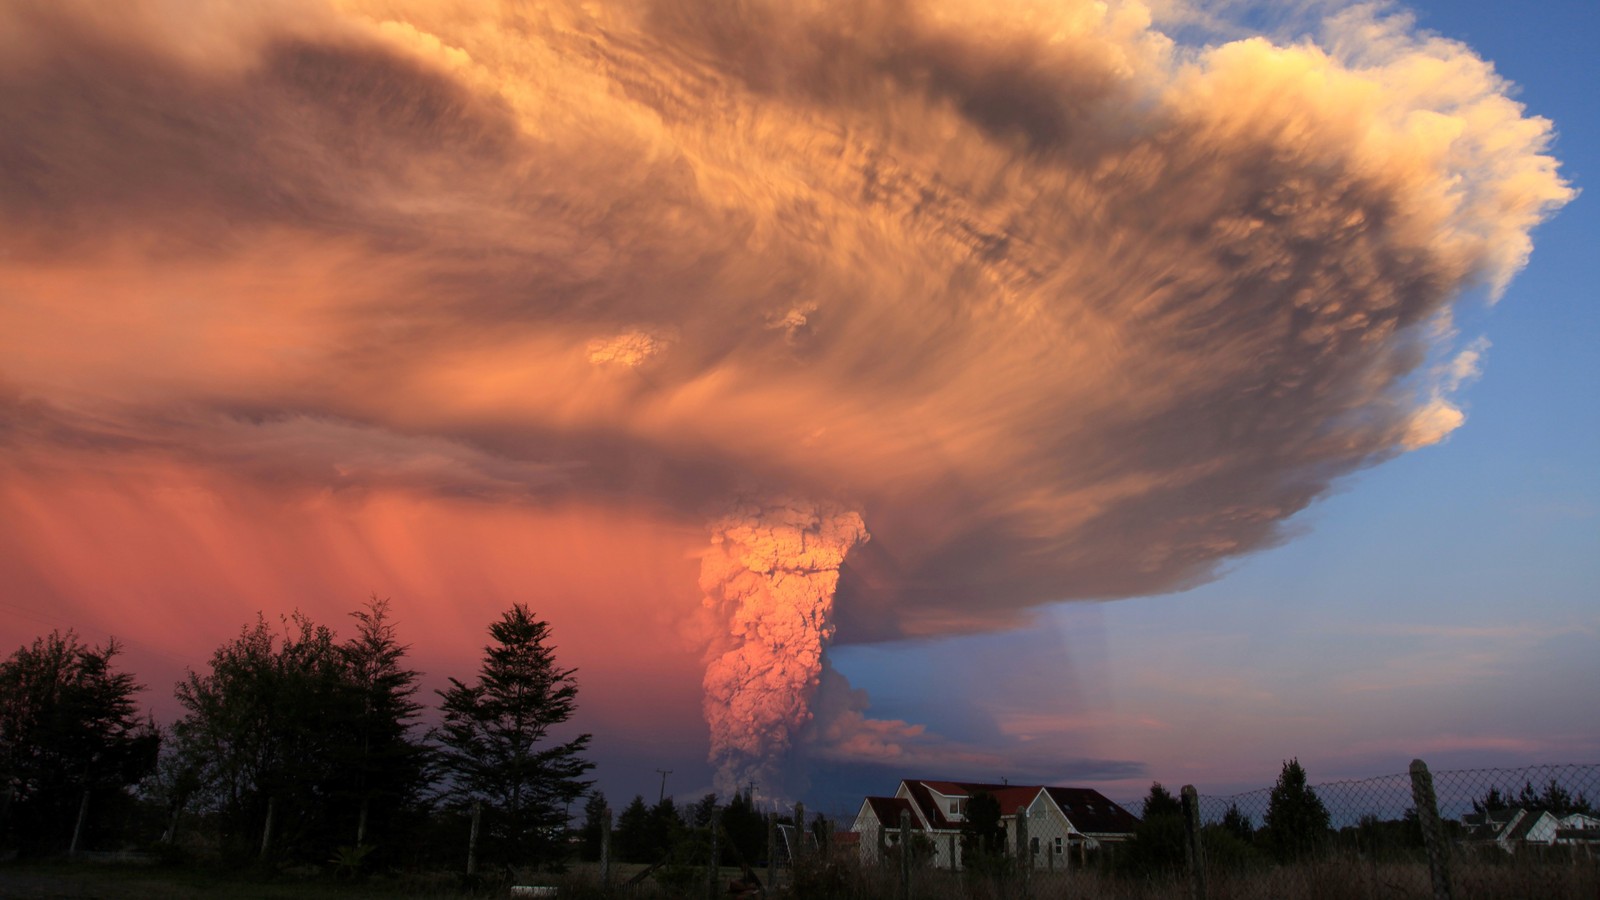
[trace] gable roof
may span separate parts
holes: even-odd
[[[1466,826],[1490,826],[1496,828],[1502,827],[1518,817],[1524,810],[1513,807],[1464,814],[1461,819]]]
[[[901,783],[925,821],[935,830],[953,830],[961,828],[961,821],[949,817],[945,804],[939,802],[936,796],[967,798],[981,792],[991,794],[998,801],[1002,817],[1013,817],[1033,803],[1042,792],[1048,794],[1076,828],[1082,833],[1130,833],[1137,827],[1138,819],[1097,791],[1091,789],[1021,785],[905,779]]]
[[[1140,821],[1127,811],[1095,790],[1082,788],[1047,787],[1043,791],[1061,810],[1076,829],[1086,834],[1133,833]]]
[[[866,797],[866,804],[881,824],[887,827],[899,828],[901,811],[911,812],[911,827],[915,830],[921,831],[924,827],[908,801],[902,798],[892,797]]]
[[[1525,840],[1539,822],[1548,817],[1552,818],[1548,812],[1541,810],[1535,810],[1520,818],[1503,839],[1509,841],[1518,841]]]
[[[964,797],[971,796],[966,786],[951,782],[935,781],[926,782],[906,779],[902,782],[924,819],[932,828],[941,830],[956,829],[960,827],[960,822],[949,818],[943,805],[934,798],[933,791],[949,796]]]

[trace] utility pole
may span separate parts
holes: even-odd
[[[753,810],[755,808],[754,799],[754,792],[757,785],[756,781],[752,779],[748,783],[747,801]]]
[[[662,776],[660,792],[658,796],[658,805],[664,801],[664,793],[667,776],[671,774],[672,770],[664,770],[657,768],[659,769],[654,770]]]

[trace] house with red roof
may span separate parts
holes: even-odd
[[[1015,855],[1019,818],[1027,817],[1028,854],[1035,869],[1063,870],[1086,864],[1089,854],[1131,840],[1139,819],[1095,790],[1084,788],[903,779],[893,797],[866,797],[853,825],[863,862],[877,862],[898,851],[903,813],[917,852],[938,868],[961,868],[961,836],[968,800],[980,791],[994,796],[999,803],[1008,848]]]

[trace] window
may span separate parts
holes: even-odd
[[[1036,837],[1030,838],[1030,851],[1031,855],[1038,855],[1040,851],[1040,839]]]
[[[1062,855],[1064,851],[1064,840],[1062,837],[1058,836],[1054,838],[1054,853],[1057,855]]]

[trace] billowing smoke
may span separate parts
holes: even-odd
[[[923,0],[689,0],[464,4],[411,0],[286,0],[204,5],[86,0],[0,0],[0,569],[50,602],[90,604],[91,588],[60,579],[70,549],[119,543],[49,500],[86,472],[115,482],[130,511],[198,490],[226,517],[230,482],[282,503],[288,521],[334,519],[365,504],[449,508],[485,521],[577,509],[582,520],[694,530],[751,484],[777,486],[716,525],[700,581],[724,628],[708,667],[706,708],[724,780],[757,777],[782,758],[805,720],[825,643],[1015,627],[1042,603],[1168,591],[1209,578],[1220,562],[1283,540],[1286,522],[1352,472],[1442,440],[1467,417],[1454,391],[1491,359],[1451,315],[1460,299],[1499,291],[1529,258],[1531,229],[1573,195],[1548,153],[1552,123],[1527,115],[1487,61],[1367,4],[1332,17],[1292,43],[1255,38],[1181,47],[1140,2]],[[353,515],[348,546],[376,548],[333,560],[316,527],[285,527],[267,571],[355,567],[398,539],[376,520]],[[809,733],[860,748],[894,745],[854,700],[832,705],[852,718]],[[456,560],[421,539],[398,554],[421,585]],[[770,497],[850,498],[849,509]]]
[[[747,501],[711,525],[711,547],[703,558],[700,580],[706,606],[727,630],[712,640],[705,680],[705,716],[710,727],[712,760],[717,768],[717,785],[726,795],[756,780],[772,796],[782,796],[783,766],[795,735],[811,720],[811,701],[823,674],[823,652],[834,631],[832,616],[835,589],[848,552],[869,538],[859,514],[837,506],[787,499],[775,502]]]

